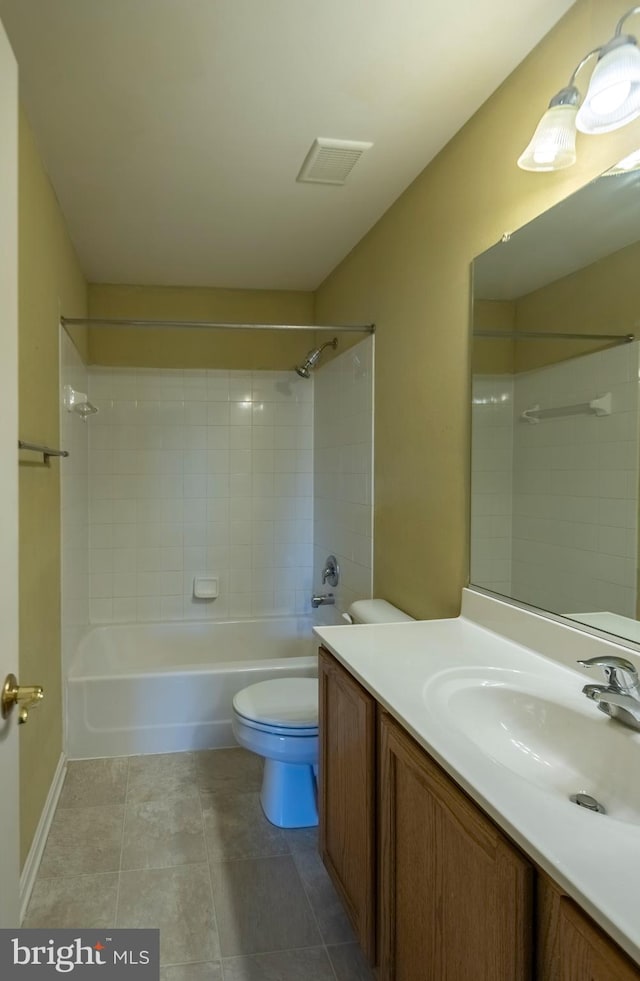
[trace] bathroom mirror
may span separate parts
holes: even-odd
[[[476,258],[473,265],[471,584],[640,643],[638,588],[639,428],[639,361],[640,339],[640,170],[613,169]]]

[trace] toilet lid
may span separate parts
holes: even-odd
[[[300,729],[318,726],[318,682],[316,678],[283,678],[257,683],[242,690],[233,698],[233,707],[237,713],[247,719],[269,725]]]

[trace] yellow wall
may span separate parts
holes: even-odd
[[[124,365],[146,367],[252,369],[285,369],[297,363],[314,344],[314,335],[302,332],[268,331],[228,331],[178,328],[172,329],[90,327],[89,355],[91,363],[106,365]],[[91,317],[257,323],[314,324],[314,294],[309,292],[166,287],[139,287],[94,284],[89,287],[89,308]]]
[[[568,276],[562,278],[519,299],[516,304],[516,330],[533,331],[627,334],[637,334],[638,312],[640,308],[640,278],[638,274],[640,259],[640,242],[618,251]],[[549,341],[517,341],[515,367],[516,371],[527,370],[607,347],[603,342]]]
[[[618,17],[628,9],[628,0],[580,0],[435,159],[319,288],[315,310],[319,321],[371,320],[376,322],[375,455],[375,591],[418,617],[454,616],[459,610],[461,587],[467,582],[468,550],[469,424],[469,344],[470,266],[472,258],[579,187],[640,145],[640,122],[607,136],[578,138],[578,165],[555,174],[527,174],[515,165],[550,97],[565,84],[572,70],[586,52],[610,37]]]
[[[20,681],[44,685],[46,698],[20,730],[20,779],[21,859],[24,863],[62,750],[62,692],[60,668],[60,516],[59,463],[55,460],[46,468],[33,453],[23,453],[19,471],[20,543]],[[44,173],[26,117],[20,114],[19,153],[19,436],[27,440],[59,446],[59,404],[58,393],[59,313],[80,316],[86,314],[86,286],[49,181]]]
[[[472,344],[472,370],[474,374],[491,374],[514,373],[515,343],[513,339],[489,338],[474,337]],[[472,314],[474,330],[500,331],[510,333],[516,330],[516,305],[514,301],[487,300],[479,299],[474,302]]]

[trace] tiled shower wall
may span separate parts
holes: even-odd
[[[510,374],[477,376],[473,379],[472,402],[472,418],[473,432],[472,449],[470,582],[507,595],[511,593],[513,426],[513,379]]]
[[[89,420],[90,611],[92,623],[179,619],[212,619],[308,612],[312,581],[313,435],[313,380],[301,380],[292,371],[268,372],[153,370],[93,367],[89,369],[89,396],[101,411]],[[211,602],[193,598],[193,578],[202,575],[219,578],[219,597]]]
[[[88,547],[89,541],[88,510],[88,450],[87,425],[80,416],[62,409],[60,422],[61,446],[71,454],[60,461],[61,496],[62,590],[62,644],[63,660],[66,664],[75,651],[79,638],[89,625],[90,614],[89,607]],[[70,385],[77,391],[87,392],[88,376],[87,369],[68,335],[62,329],[60,350],[61,386]]]
[[[635,619],[637,598],[638,492],[638,354],[640,345],[635,342],[519,375],[515,385],[514,412],[514,469],[512,583],[513,596],[547,609],[565,612],[609,611]],[[551,408],[587,402],[606,393],[612,393],[612,415],[605,416],[583,413],[531,423],[521,419],[522,411],[535,405]]]
[[[346,611],[353,600],[372,596],[372,514],[373,378],[373,338],[369,337],[326,364],[315,374],[314,421],[315,468],[314,477],[314,591],[323,593],[333,591],[336,597],[336,607],[339,612]],[[322,584],[320,576],[324,561],[329,554],[335,554],[340,567],[340,582],[336,589]]]

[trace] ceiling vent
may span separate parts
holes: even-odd
[[[297,177],[298,182],[309,182],[340,185],[345,183],[346,179],[364,152],[374,145],[369,142],[361,142],[324,138],[316,138],[313,143],[308,153]]]

